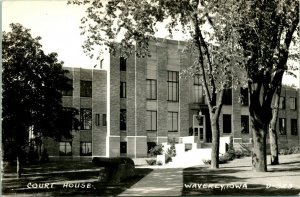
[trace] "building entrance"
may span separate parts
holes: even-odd
[[[205,116],[201,114],[197,115],[193,115],[193,137],[194,135],[197,140],[197,141],[202,142],[204,142],[206,137],[205,126]]]

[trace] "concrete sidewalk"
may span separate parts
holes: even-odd
[[[118,196],[181,196],[182,194],[183,178],[183,169],[181,168],[170,168],[166,169],[155,169],[149,174],[130,188],[125,191]]]

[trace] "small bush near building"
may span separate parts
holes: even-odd
[[[300,146],[292,146],[294,147],[287,148],[283,148],[279,150],[279,154],[281,155],[285,155],[294,154],[300,153]]]
[[[157,165],[161,166],[162,165],[164,164],[160,161],[157,161],[156,164]]]
[[[162,155],[163,153],[163,146],[164,145],[161,144],[157,145],[154,147],[149,150],[151,151],[149,151],[151,156],[153,156]]]
[[[156,159],[150,159],[146,160],[147,164],[152,166],[153,165],[157,164],[156,163]]]

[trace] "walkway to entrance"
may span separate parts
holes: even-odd
[[[183,178],[183,169],[181,168],[169,168],[167,169],[155,169],[141,180],[130,188],[119,195],[120,196],[181,196],[182,192]]]

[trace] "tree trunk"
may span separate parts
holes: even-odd
[[[275,101],[273,110],[272,114],[272,118],[269,127],[269,133],[270,143],[271,161],[271,165],[279,165],[279,158],[278,141],[276,129],[276,123],[278,118],[279,106],[281,89],[281,85],[277,90],[275,94]]]
[[[218,119],[217,115],[216,115],[211,112],[209,112],[213,115],[210,115],[211,124],[212,138],[212,144],[211,161],[211,168],[215,169],[218,168],[219,168],[219,152],[220,136],[218,124]]]
[[[266,150],[266,134],[267,128],[265,125],[261,124],[253,117],[251,117],[253,138],[253,144],[254,144],[252,156],[252,169],[258,172],[266,172],[267,170]]]
[[[20,156],[17,156],[17,174],[18,178],[20,178],[22,173],[22,169],[21,160]]]

